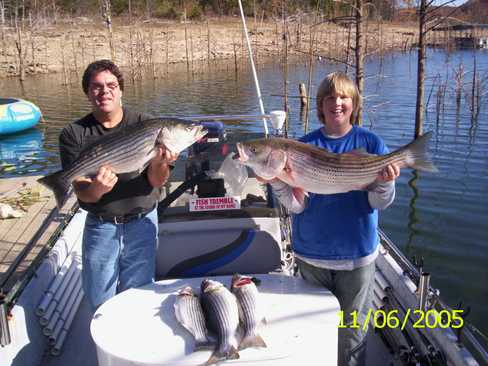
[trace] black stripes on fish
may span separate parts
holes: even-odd
[[[178,292],[174,307],[175,309],[175,315],[180,324],[191,333],[195,340],[195,347],[193,351],[205,349],[214,349],[215,344],[209,337],[205,323],[205,319],[200,301],[197,295],[193,291],[191,287],[187,286],[182,289]]]
[[[237,334],[239,323],[238,305],[235,297],[222,283],[212,280],[206,279],[201,282],[201,301],[207,323],[208,328],[217,335],[217,347],[205,365],[210,365],[228,359],[238,359],[240,357],[237,351]]]
[[[79,177],[92,177],[96,175],[101,166],[107,166],[116,174],[128,173],[137,171],[142,172],[156,154],[156,148],[163,145],[170,148],[173,153],[179,153],[185,148],[202,138],[207,132],[202,125],[179,119],[150,119],[129,126],[105,136],[100,140],[86,146],[70,167],[39,179],[38,181],[53,191],[59,208],[63,205],[69,195],[72,181]]]
[[[252,277],[236,274],[232,277],[231,288],[231,292],[236,296],[239,307],[239,316],[244,332],[243,337],[239,345],[239,350],[251,347],[267,347],[265,342],[258,333],[258,326],[265,320],[259,302],[259,294],[255,283]]]

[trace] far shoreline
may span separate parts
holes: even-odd
[[[112,38],[113,49],[111,53],[109,34],[100,17],[93,19],[77,17],[52,25],[21,31],[22,66],[17,46],[19,35],[14,28],[2,27],[3,50],[0,54],[0,78],[19,77],[21,68],[25,69],[25,77],[38,74],[62,73],[67,81],[71,73],[79,73],[89,63],[95,60],[104,58],[113,59],[119,66],[129,71],[133,78],[140,78],[143,70],[154,72],[154,64],[163,65],[167,68],[173,64],[186,64],[187,68],[196,63],[211,63],[223,60],[241,60],[249,57],[240,19],[236,17],[212,18],[204,21],[182,22],[154,19],[136,22],[130,27],[126,17],[114,18]],[[365,54],[369,56],[373,54],[382,54],[392,50],[407,50],[413,47],[416,41],[416,27],[412,24],[376,23],[368,21],[365,36]],[[313,57],[353,63],[352,44],[354,33],[350,33],[349,29],[332,23],[325,23],[315,28],[314,37]],[[253,19],[247,19],[247,24],[255,58],[284,56],[283,23],[279,21],[258,22],[255,26]],[[287,47],[289,56],[297,55],[306,58],[310,57],[310,28],[306,24],[290,23],[287,27]]]

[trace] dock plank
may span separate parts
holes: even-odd
[[[7,282],[11,284],[21,277],[40,253],[64,219],[65,215],[71,210],[76,203],[75,196],[71,197],[61,210],[57,211],[55,199],[51,191],[42,186],[37,182],[38,176],[0,179],[0,201],[17,197],[21,191],[30,190],[34,192],[39,192],[39,200],[30,204],[24,216],[19,218],[0,219],[0,283],[6,283],[5,275],[10,271],[12,276]],[[11,267],[15,262],[19,262],[15,271]],[[21,261],[18,256],[26,254]],[[30,245],[29,253],[24,253]]]

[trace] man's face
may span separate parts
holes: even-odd
[[[116,76],[109,71],[105,70],[98,73],[93,76],[92,77],[89,84],[87,96],[93,107],[95,112],[110,113],[115,111],[121,107],[121,99],[122,93]]]

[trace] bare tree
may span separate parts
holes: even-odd
[[[456,0],[449,0],[436,6],[433,5],[435,0],[420,0],[419,7],[419,30],[418,53],[418,58],[417,62],[418,66],[417,73],[417,93],[416,102],[415,125],[415,138],[419,137],[423,131],[424,101],[425,62],[426,60],[426,38],[428,33],[434,28],[455,12],[458,8],[454,8],[448,15],[437,18],[438,11],[442,8],[454,2]]]
[[[112,62],[113,61],[115,61],[115,53],[113,41],[112,19],[111,12],[111,4],[110,0],[102,0],[102,17],[104,18],[108,33],[109,43],[110,53]]]

